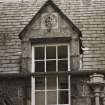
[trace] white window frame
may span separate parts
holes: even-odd
[[[34,73],[35,73],[35,69],[34,58],[35,58],[34,55],[34,48],[36,47],[40,47],[55,46],[65,46],[66,45],[67,46],[68,54],[68,59],[67,57],[68,61],[68,71],[70,71],[70,45],[68,44],[47,44],[43,45],[38,45],[32,46],[32,67],[31,72]],[[35,78],[33,75],[31,78],[31,105],[35,105],[35,90],[36,92],[35,87]],[[68,75],[68,87],[69,85],[68,89],[64,89],[69,91],[69,95],[68,100],[69,98],[69,103],[67,104],[58,104],[58,90],[61,90],[59,89],[58,88],[58,75],[56,80],[57,82],[57,104],[55,105],[71,105],[71,95],[70,80],[70,75]],[[46,102],[47,104],[47,100],[46,96],[48,95],[46,95],[47,87],[46,89],[47,84],[46,75],[45,78],[45,105],[47,105]],[[58,68],[57,70],[58,67],[56,66],[56,72],[58,72]],[[57,61],[56,61],[57,64],[56,65],[59,63],[57,62],[59,60],[56,58]],[[58,56],[56,51],[56,57]],[[46,71],[46,66],[45,68],[45,73]],[[49,90],[52,91],[54,90]],[[46,54],[46,52],[44,53]],[[46,55],[44,56],[46,57]],[[44,59],[46,60],[46,58]],[[38,89],[37,91],[39,91]]]

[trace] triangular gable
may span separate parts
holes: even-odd
[[[35,18],[38,14],[42,13],[45,8],[50,5],[54,8],[56,12],[60,14],[68,23],[72,28],[79,36],[79,37],[83,36],[81,34],[81,32],[73,23],[60,9],[58,7],[52,0],[48,0],[40,9],[34,16],[31,21],[30,21],[28,25],[26,25],[26,26],[21,32],[19,35],[19,37],[21,40],[23,36],[27,31],[30,26],[30,24],[32,24]]]

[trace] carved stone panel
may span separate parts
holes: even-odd
[[[42,13],[41,24],[42,29],[57,29],[58,27],[58,14],[56,13],[44,13],[43,15]]]

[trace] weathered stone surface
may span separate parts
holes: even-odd
[[[93,95],[91,92],[89,87],[87,83],[88,79],[88,77],[81,77],[83,78],[79,77],[71,77],[71,95],[72,99],[71,97],[72,101],[72,104],[75,105],[84,105],[84,104],[88,105],[92,104],[91,99]]]

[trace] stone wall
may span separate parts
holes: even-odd
[[[22,79],[0,79],[1,82],[0,83],[1,84],[0,87],[0,95],[1,93],[6,95],[8,98],[9,96],[9,98],[13,104],[14,105],[30,105],[31,101],[31,84],[30,79],[26,80]],[[71,101],[72,105],[84,105],[84,104],[88,105],[92,104],[92,100],[91,102],[93,95],[93,94],[87,84],[88,78],[89,77],[87,77],[83,76],[85,77],[80,78],[82,77],[71,77]]]
[[[83,76],[82,78],[80,77],[71,77],[71,99],[72,105],[92,105],[92,101],[91,101],[93,96],[92,92],[89,87],[87,83],[88,79],[88,77]]]

